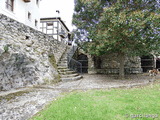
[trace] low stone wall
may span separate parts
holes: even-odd
[[[96,73],[103,74],[118,74],[119,72],[119,68],[107,68],[105,69],[96,69]],[[125,68],[125,73],[128,74],[133,74],[142,73],[142,69],[140,68]]]
[[[89,55],[88,56],[88,73],[91,74],[95,73],[106,74],[118,74],[119,72],[119,67],[120,63],[119,62],[119,58],[117,54],[107,54],[109,55],[104,55],[100,57],[93,57]],[[132,74],[142,73],[141,62],[140,57],[126,57],[125,60],[125,73]]]
[[[66,44],[61,43],[57,41],[45,34],[41,32],[35,30],[25,25],[7,17],[7,16],[0,14],[0,82],[0,91],[5,90],[9,90],[13,88],[26,87],[24,86],[43,84],[56,82],[59,79],[59,75],[56,68],[56,65],[66,48]]]
[[[118,74],[119,72],[119,64],[120,66],[118,54],[108,54],[110,55],[105,55],[100,58],[101,59],[101,63],[100,68],[102,69],[100,69],[95,70],[98,72],[96,73],[112,74]],[[141,63],[140,57],[126,57],[125,60],[125,73],[140,73],[142,72]]]

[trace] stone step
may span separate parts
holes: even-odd
[[[62,61],[61,59],[59,63],[63,62],[67,62],[67,60],[62,59]]]
[[[57,64],[60,65],[66,64],[67,66],[67,62],[61,62]]]
[[[67,54],[69,51],[69,49],[65,51],[65,52],[58,63],[58,68],[57,66],[58,70],[58,71],[61,76],[61,80],[67,82],[67,81],[71,81],[78,80],[82,78],[82,76],[77,73],[76,72],[69,69],[68,70],[67,58]]]
[[[58,64],[58,67],[66,67],[67,69],[68,65],[66,64]]]
[[[67,58],[61,58],[61,60],[63,60],[67,61]]]
[[[78,75],[80,76],[71,77],[65,78],[61,78],[61,79],[63,82],[74,81],[78,80],[82,78],[82,76]]]
[[[64,72],[58,72],[62,75],[71,74],[75,74],[77,72],[73,71],[66,71]]]
[[[61,79],[62,78],[75,77],[80,75],[77,73],[73,74],[71,74],[61,75]]]
[[[58,72],[62,72],[71,71],[73,71],[67,68],[65,69],[59,69]]]
[[[67,69],[68,65],[66,64],[60,64],[57,66],[66,67]]]
[[[56,67],[59,69],[69,69],[67,67],[61,66]]]
[[[67,62],[62,62],[64,61],[60,62],[59,61],[58,65],[65,64],[67,64]]]
[[[65,55],[66,56],[62,56],[61,60],[67,60],[67,56]]]
[[[63,62],[67,63],[69,61],[65,60],[61,60],[57,63],[62,63]]]

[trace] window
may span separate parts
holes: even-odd
[[[38,21],[36,19],[35,21],[35,27],[39,26],[38,25]]]
[[[14,9],[14,0],[6,0],[6,8],[11,11],[15,10]]]
[[[39,0],[36,0],[36,3],[38,7],[39,5]]]
[[[24,0],[24,2],[31,2],[31,0]]]
[[[53,26],[53,22],[49,22],[48,21],[47,26]]]
[[[28,12],[28,20],[31,20],[31,14],[32,13]]]

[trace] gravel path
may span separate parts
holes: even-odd
[[[134,86],[145,85],[151,82],[155,79],[160,79],[160,76],[152,77],[144,75],[138,75],[126,76],[129,77],[124,80],[120,80],[115,77],[117,76],[99,75],[91,75],[85,74],[83,75],[83,79],[76,81],[65,82],[61,82],[55,85],[51,86],[48,85],[40,86],[32,88],[25,88],[4,92],[0,92],[0,120],[26,120],[28,119],[39,111],[44,108],[44,106],[50,102],[50,101],[54,100],[58,97],[62,96],[62,94],[60,93],[66,92],[70,92],[74,90],[78,90],[99,89],[104,89],[122,87],[130,88]]]

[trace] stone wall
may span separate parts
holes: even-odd
[[[107,54],[109,55],[104,55],[98,58],[92,58],[92,59],[94,62],[94,70],[93,68],[93,63],[92,66],[91,72],[93,69],[94,73],[97,72],[95,73],[110,74],[115,74],[119,73],[119,67],[120,63],[119,62],[119,58],[117,54]],[[141,63],[140,57],[126,57],[125,60],[125,73],[140,73],[142,72]],[[90,66],[89,67],[90,69]]]
[[[119,62],[119,58],[118,54],[110,54],[104,55],[97,57],[99,56],[94,56],[87,53],[81,49],[78,49],[77,56],[81,54],[83,54],[87,55],[88,59],[88,74],[94,74],[98,73],[103,74],[118,74],[119,72],[119,68],[120,64]],[[142,73],[141,62],[141,58],[137,56],[133,57],[126,57],[125,60],[125,73]]]
[[[45,34],[41,32],[35,30],[25,25],[7,17],[7,16],[0,14],[0,82],[0,91],[5,90],[9,90],[13,88],[25,87],[26,86],[50,83],[52,83],[58,80],[59,79],[59,75],[56,68],[56,65],[66,48],[66,44],[61,43],[57,41]]]

